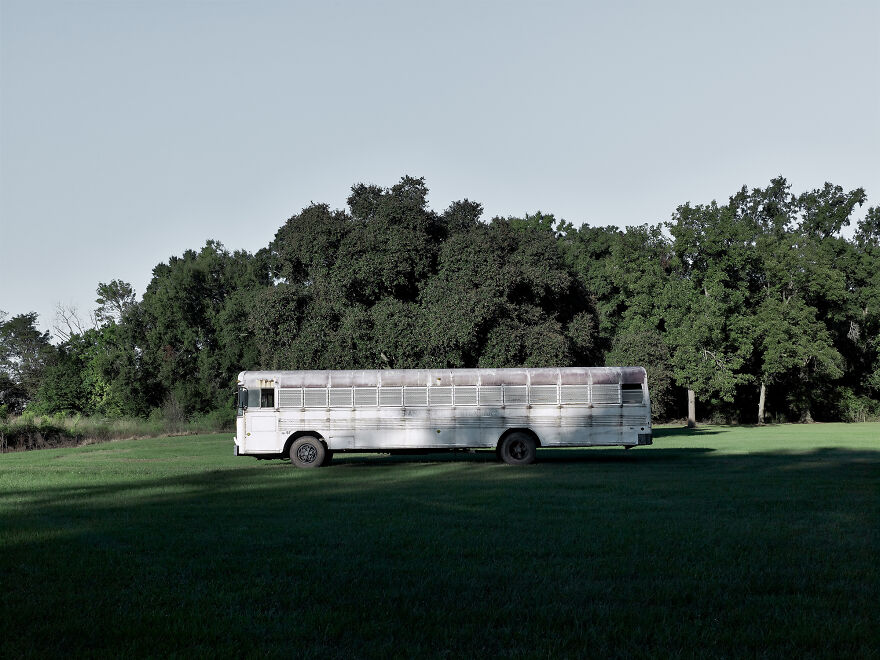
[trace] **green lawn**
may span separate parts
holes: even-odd
[[[231,435],[150,439],[0,456],[0,657],[62,655],[280,655],[300,657],[524,656],[528,657],[645,656],[879,657],[880,640],[880,424],[752,427],[748,428],[656,429],[653,447],[542,451],[537,465],[518,468],[495,463],[492,453],[408,457],[338,455],[329,469],[295,470],[287,462],[232,457]]]

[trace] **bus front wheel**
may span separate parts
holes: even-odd
[[[296,467],[305,468],[310,468],[319,467],[324,464],[327,457],[327,451],[324,445],[319,439],[309,436],[305,436],[298,439],[291,445],[290,452],[290,460]]]
[[[505,463],[513,465],[524,465],[533,463],[536,457],[536,445],[534,440],[530,435],[520,432],[515,432],[507,436],[501,443],[499,449],[499,453],[501,458]]]

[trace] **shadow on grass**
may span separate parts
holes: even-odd
[[[251,490],[276,486],[278,480],[302,480],[318,490],[322,484],[340,483],[336,478],[346,479],[351,469],[362,473],[376,472],[373,479],[365,473],[356,478],[364,480],[350,484],[354,489],[359,484],[366,488],[392,488],[397,482],[406,482],[412,474],[428,477],[436,473],[454,473],[458,481],[482,481],[528,475],[538,470],[544,476],[553,474],[540,468],[547,465],[598,466],[640,466],[647,470],[653,465],[666,464],[669,469],[694,470],[717,472],[748,470],[767,471],[822,464],[828,468],[844,468],[848,465],[880,464],[880,452],[850,450],[830,447],[803,452],[771,452],[740,454],[719,454],[711,447],[665,448],[629,448],[539,448],[537,462],[527,466],[510,466],[499,461],[492,450],[425,453],[337,453],[328,467],[304,470],[293,467],[288,459],[257,460],[246,457],[239,459],[241,466],[156,479],[140,479],[140,473],[132,475],[132,479],[97,485],[51,486],[38,489],[0,489],[0,501],[22,499],[32,505],[67,506],[79,500],[121,496],[127,493],[151,493],[161,498],[175,491],[182,497],[205,493],[230,493],[238,489]],[[144,467],[144,462],[133,462],[133,466]]]
[[[691,437],[696,438],[703,437],[707,437],[723,433],[723,431],[716,428],[710,428],[700,427],[692,428],[682,427],[660,428],[652,428],[654,438],[672,438]]]
[[[316,486],[334,478],[339,473],[353,470],[375,472],[380,487],[404,480],[414,471],[427,476],[436,471],[447,472],[468,467],[479,468],[480,472],[465,472],[460,475],[461,480],[471,477],[477,480],[525,475],[545,464],[617,464],[681,462],[716,450],[709,448],[652,449],[645,451],[604,448],[600,449],[540,449],[536,464],[528,466],[510,466],[500,462],[492,450],[462,452],[408,453],[391,454],[373,453],[336,454],[330,466],[307,470],[294,468],[288,459],[258,460],[247,457],[240,458],[241,467],[208,470],[198,473],[152,479],[141,479],[137,473],[129,480],[96,485],[82,485],[28,489],[0,489],[0,500],[21,498],[33,505],[68,505],[77,501],[139,493],[154,493],[159,497],[178,490],[182,497],[188,493],[225,493],[241,488],[248,489],[273,486],[278,478],[308,480]],[[374,483],[374,479],[358,482],[365,486]],[[132,466],[144,466],[144,462],[134,462]],[[395,468],[408,471],[394,474]]]
[[[612,448],[544,448],[538,450],[536,465],[551,463],[608,463],[657,462],[681,460],[697,455],[715,452],[715,448],[703,447],[667,449],[656,448],[648,450],[644,448],[627,449],[614,447]],[[476,450],[464,452],[440,452],[428,453],[370,454],[356,453],[346,454],[336,453],[331,467],[368,468],[399,464],[452,463],[479,464],[493,464],[505,469],[530,469],[529,466],[522,467],[508,466],[501,464],[493,450]]]
[[[595,655],[677,655],[685,647],[705,655],[819,655],[850,657],[869,655],[876,614],[880,452],[824,448],[804,453],[725,454],[704,447],[639,450],[542,450],[537,465],[518,468],[494,463],[494,452],[411,456],[349,455],[328,469],[297,470],[278,460],[169,476],[149,476],[158,464],[132,464],[130,480],[0,491],[0,587],[4,596],[4,616],[0,618],[0,656],[93,655],[294,655],[308,657],[466,656],[579,656],[585,648]]]

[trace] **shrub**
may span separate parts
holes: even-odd
[[[2,438],[3,451],[11,450],[25,450],[46,448],[76,444],[81,440],[81,436],[76,432],[67,428],[51,418],[39,418],[23,416],[9,422],[4,422],[0,427],[0,434]]]
[[[234,409],[230,407],[225,407],[205,414],[202,418],[201,422],[212,430],[231,430],[235,428],[236,413]]]
[[[839,389],[836,399],[839,417],[842,421],[851,422],[880,421],[880,402],[864,395],[858,395],[849,388],[843,387]]]
[[[170,419],[164,416],[165,409],[155,409],[148,418],[125,417],[115,418],[88,417],[77,414],[70,416],[59,413],[43,416],[36,415],[33,411],[27,411],[18,417],[0,418],[0,451],[36,449],[75,445],[119,439],[213,432],[231,429],[234,425],[234,410],[224,408],[187,420],[181,417],[172,409]]]

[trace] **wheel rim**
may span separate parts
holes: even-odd
[[[315,461],[317,456],[317,450],[312,444],[304,444],[297,449],[297,458],[304,463],[311,463]]]
[[[518,440],[511,442],[509,450],[511,457],[517,460],[521,460],[526,457],[527,453],[527,448],[525,442]]]

